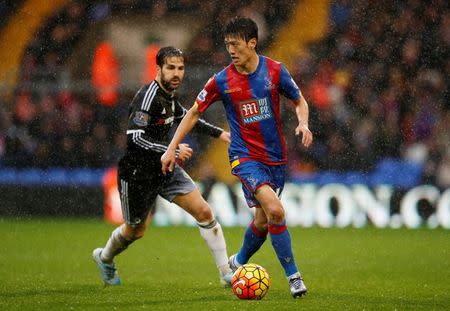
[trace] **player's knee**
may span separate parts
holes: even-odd
[[[145,231],[143,230],[138,230],[140,231],[135,231],[132,236],[132,239],[130,240],[137,240],[141,238],[145,235]]]
[[[199,207],[194,216],[197,222],[202,223],[200,222],[205,222],[210,221],[213,219],[213,215],[211,210],[209,206],[206,204],[204,204]]]
[[[145,234],[145,232],[141,231],[134,231],[125,236],[126,239],[130,241],[134,241],[139,239],[143,237]]]
[[[139,239],[143,237],[145,234],[145,229],[146,231],[145,225],[143,228],[142,226],[136,227],[127,226],[123,233],[125,238],[126,239],[130,241],[134,241]]]
[[[254,222],[255,227],[261,232],[266,232],[268,229],[268,224],[267,220],[261,220],[255,219]]]
[[[280,224],[284,222],[285,218],[285,214],[283,208],[282,208],[278,206],[273,206],[269,208],[269,213],[268,217],[271,223]]]

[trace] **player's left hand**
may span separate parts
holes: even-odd
[[[295,134],[299,137],[301,133],[302,135],[302,144],[307,148],[312,144],[313,138],[312,132],[311,132],[306,124],[299,124],[295,130]]]
[[[229,132],[228,131],[224,131],[220,134],[219,139],[220,139],[225,142],[230,143],[231,143],[231,137]]]

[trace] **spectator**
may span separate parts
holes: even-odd
[[[295,79],[300,82],[311,105],[311,126],[316,133],[315,142],[310,151],[300,151],[293,147],[297,138],[289,136],[290,130],[285,131],[293,174],[323,169],[338,170],[369,170],[380,158],[391,157],[409,159],[422,162],[424,166],[424,181],[438,184],[443,187],[448,184],[440,170],[447,171],[450,134],[450,8],[447,0],[434,0],[431,4],[414,0],[390,2],[336,0],[332,3],[330,15],[330,31],[324,39],[314,44],[294,62],[291,72]],[[105,1],[87,5],[85,1],[74,0],[48,21],[31,42],[22,60],[19,85],[13,102],[5,104],[0,123],[0,165],[18,167],[54,165],[68,167],[84,166],[103,167],[115,162],[124,149],[122,134],[126,121],[110,122],[122,118],[129,100],[123,99],[128,95],[120,92],[115,109],[99,110],[92,90],[62,90],[59,86],[67,66],[67,59],[82,36],[88,20],[92,24],[110,17],[114,14],[146,13],[155,20],[174,12],[194,12],[207,17],[205,27],[195,35],[187,50],[190,67],[198,66],[197,77],[203,85],[209,73],[228,62],[218,25],[237,14],[250,15],[259,22],[261,36],[266,32],[266,41],[260,48],[268,45],[282,22],[286,21],[295,2],[291,0],[271,0],[242,2],[235,0],[224,2],[213,0],[200,5],[195,1],[187,0],[167,1],[131,0],[111,2]],[[184,90],[188,102],[195,96],[190,90]],[[288,119],[284,126],[290,128],[294,125]],[[285,114],[290,107],[282,105]],[[103,148],[96,148],[101,140]],[[213,120],[217,111],[210,113]]]

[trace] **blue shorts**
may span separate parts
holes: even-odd
[[[243,192],[249,207],[260,207],[259,203],[254,196],[255,191],[260,187],[266,184],[271,186],[278,196],[280,198],[285,182],[285,173],[286,165],[269,165],[255,161],[248,161],[241,163],[232,169],[232,174],[236,176],[241,180]]]

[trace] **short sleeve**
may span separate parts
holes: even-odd
[[[280,69],[280,76],[279,89],[280,93],[289,99],[293,100],[297,100],[301,97],[301,93],[299,88],[294,80],[286,68],[283,64],[281,64]]]
[[[208,81],[203,89],[198,95],[195,101],[198,107],[199,112],[203,113],[211,104],[218,100],[220,96],[217,85],[215,75],[208,80]]]

